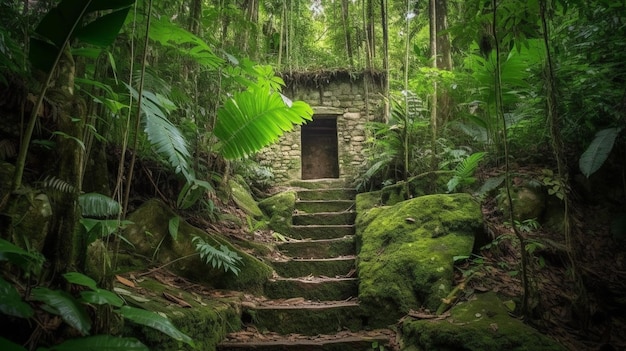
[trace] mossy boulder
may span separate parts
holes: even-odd
[[[411,309],[416,309],[423,306],[434,311],[450,291],[453,277],[453,256],[471,254],[475,235],[483,230],[482,214],[478,203],[467,194],[425,195],[390,206],[372,208],[357,215],[358,274],[360,278],[359,297],[363,307],[371,316],[370,324],[381,326],[392,323]],[[365,197],[359,196],[357,200],[357,208],[364,208],[358,203]]]
[[[499,299],[495,293],[489,293],[474,295],[470,300],[459,304],[451,309],[449,318],[441,320],[417,320],[409,318],[404,320],[401,329],[402,339],[404,345],[403,349],[419,351],[446,351],[453,350],[476,351],[498,351],[502,350],[519,351],[532,351],[536,350],[549,351],[565,351],[564,347],[521,321],[510,316],[507,309]]]
[[[169,232],[169,220],[178,216],[163,203],[157,200],[148,200],[127,218],[134,223],[124,230],[124,236],[134,245],[128,250],[145,257],[152,257],[157,265],[172,263],[167,267],[182,276],[193,281],[218,288],[241,290],[253,292],[261,292],[264,284],[271,275],[271,268],[256,258],[236,248],[228,241],[218,235],[210,235],[204,231],[190,225],[183,220],[179,223],[176,240]],[[222,269],[213,268],[209,265],[205,264],[196,253],[195,246],[191,239],[195,236],[199,237],[209,244],[218,249],[223,245],[236,252],[242,259],[241,271],[236,275],[230,271],[226,272]]]
[[[263,217],[263,213],[255,200],[252,196],[250,190],[240,183],[244,180],[237,181],[234,179],[229,179],[228,184],[232,198],[236,205],[247,214],[255,218],[255,219],[259,219]]]
[[[546,208],[546,193],[542,186],[536,182],[526,182],[520,186],[517,186],[512,189],[511,194],[513,205],[513,214],[516,220],[521,221],[532,219],[540,220]],[[508,213],[510,207],[506,193],[506,189],[502,188],[497,198],[499,206],[505,213]]]
[[[292,222],[292,217],[295,206],[296,198],[296,191],[284,191],[259,202],[259,206],[264,213],[270,218],[269,223],[269,227],[273,230],[284,235],[289,235]]]
[[[33,189],[27,188],[23,188],[21,192],[7,207],[6,214],[10,219],[10,223],[7,227],[7,234],[5,238],[25,249],[34,250],[41,252],[43,250],[47,234],[52,224],[53,212],[50,201],[47,195]]]

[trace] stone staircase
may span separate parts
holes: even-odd
[[[228,336],[218,347],[217,351],[273,350],[326,351],[357,351],[372,350],[374,345],[387,345],[385,350],[391,350],[393,334],[390,330],[369,330],[367,323],[368,318],[358,304],[358,279],[356,275],[356,250],[354,236],[355,205],[354,200],[356,194],[354,190],[345,188],[337,180],[323,180],[312,182],[302,182],[297,185],[306,188],[298,191],[290,236],[293,240],[280,244],[279,249],[285,257],[272,262],[276,275],[265,288],[266,300],[244,306],[243,316],[244,328],[253,332]]]

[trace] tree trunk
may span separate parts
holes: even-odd
[[[58,75],[48,94],[49,98],[58,105],[58,129],[56,137],[56,145],[57,159],[53,162],[56,166],[54,177],[59,181],[70,185],[60,190],[53,209],[54,221],[45,243],[44,253],[52,264],[52,273],[63,273],[76,270],[81,271],[85,260],[85,248],[84,241],[80,233],[80,222],[81,214],[78,202],[78,197],[82,188],[82,172],[85,156],[82,141],[84,131],[85,109],[83,102],[73,96],[75,72],[75,64],[68,45],[58,67]]]
[[[383,40],[383,67],[385,74],[385,85],[384,89],[385,103],[385,107],[383,115],[383,122],[387,123],[389,114],[389,97],[390,84],[389,56],[389,40],[388,31],[387,4],[387,0],[380,0],[381,12],[381,20]]]
[[[451,45],[449,36],[446,32],[448,28],[447,19],[447,0],[435,0],[435,32],[437,53],[436,54],[436,68],[443,70],[452,70]],[[447,91],[440,86],[437,93],[438,94],[437,109],[437,121],[440,126],[444,125],[450,118],[451,114],[451,109],[452,103],[450,95]]]
[[[345,36],[346,53],[348,58],[348,61],[351,67],[354,66],[354,59],[353,55],[352,42],[350,33],[349,12],[349,4],[348,0],[342,0],[341,2],[342,12],[341,10],[342,18],[342,23]]]

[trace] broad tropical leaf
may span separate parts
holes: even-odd
[[[41,348],[37,351],[149,351],[149,348],[135,338],[125,337],[117,337],[110,335],[98,335],[81,338],[70,339],[56,346],[47,349]]]
[[[20,267],[24,272],[31,273],[31,272],[36,273],[40,271],[46,258],[38,252],[28,252],[8,241],[0,238],[0,261],[7,261]]]
[[[0,313],[7,315],[23,318],[30,318],[34,313],[34,312],[30,305],[24,302],[21,296],[14,286],[2,278],[0,276]]]
[[[77,330],[83,335],[88,335],[91,327],[91,321],[82,306],[70,295],[63,291],[53,290],[43,287],[34,288],[32,295],[33,300],[42,302],[46,305],[45,309],[49,312],[58,315],[68,324]]]
[[[136,0],[94,0],[90,1],[76,0],[63,0],[55,8],[51,9],[41,21],[35,30],[36,37],[31,38],[29,57],[32,64],[36,67],[45,71],[49,71],[53,68],[60,53],[69,41],[82,31],[82,38],[93,44],[108,46],[116,37],[122,25],[130,7]],[[87,14],[103,10],[116,10],[82,28],[80,24]]]
[[[88,217],[102,217],[117,216],[121,211],[121,205],[115,200],[108,196],[97,193],[87,193],[79,195],[79,202],[83,216]]]
[[[11,341],[4,338],[4,337],[0,336],[0,350],[7,351],[27,351],[27,349]]]
[[[109,305],[117,307],[121,307],[124,305],[124,301],[119,296],[112,292],[104,289],[97,288],[92,291],[81,291],[81,301],[86,303],[98,305]]]
[[[221,142],[221,154],[228,159],[241,158],[258,151],[276,141],[284,132],[291,131],[295,125],[299,125],[311,120],[313,112],[309,105],[301,101],[291,102],[278,92],[271,92],[267,89],[256,88],[239,93],[225,103],[218,111],[217,122],[214,132]]]
[[[75,272],[70,272],[63,274],[64,277],[68,282],[73,284],[85,286],[93,290],[97,289],[97,283],[91,278],[81,273]]]
[[[587,177],[591,176],[594,173],[601,167],[608,157],[613,147],[616,138],[620,132],[622,128],[607,128],[596,133],[595,138],[594,139],[586,150],[581,156],[579,160],[579,167],[582,173]]]
[[[187,335],[183,333],[172,324],[170,320],[154,312],[128,306],[124,306],[118,310],[118,311],[124,318],[141,325],[153,328],[162,332],[176,340],[186,343],[195,349],[195,345],[192,339]]]

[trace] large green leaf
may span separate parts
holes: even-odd
[[[166,318],[154,312],[127,306],[125,306],[117,310],[124,318],[141,325],[153,328],[162,332],[176,340],[181,341],[195,348],[195,344],[190,337],[179,330]]]
[[[256,88],[239,93],[225,103],[218,111],[217,123],[214,132],[221,142],[221,153],[226,158],[231,159],[244,157],[258,151],[276,141],[284,132],[291,131],[295,125],[300,125],[312,119],[313,111],[309,105],[301,101],[291,102],[278,92],[271,92],[267,89]]]
[[[88,287],[93,290],[97,289],[97,283],[90,277],[78,272],[68,272],[63,275],[66,280],[70,283],[78,285],[80,285]]]
[[[32,291],[32,299],[38,301],[44,302],[47,306],[46,310],[50,312],[58,315],[68,324],[77,330],[83,335],[88,335],[91,327],[91,321],[82,306],[70,295],[63,291],[53,290],[42,287],[38,287]]]
[[[1,336],[0,337],[0,350],[7,351],[27,351],[27,349],[23,347],[22,346],[8,340]]]
[[[34,312],[30,305],[24,302],[21,296],[14,286],[0,277],[0,313],[7,315],[23,318],[30,318]]]
[[[102,217],[117,216],[121,211],[121,205],[115,200],[108,196],[97,193],[88,193],[79,195],[79,202],[81,209],[82,215],[88,217]]]
[[[83,36],[94,44],[109,45],[119,31],[123,23],[118,19],[126,14],[129,6],[133,4],[135,0],[93,0],[89,1],[81,0],[63,0],[46,14],[35,30],[36,37],[31,39],[29,57],[32,64],[36,67],[45,71],[50,71],[53,67],[60,52],[71,39],[80,31],[84,30]],[[96,20],[84,28],[81,28],[81,23],[87,14],[103,10],[119,10],[123,12],[116,11],[111,14],[107,14],[108,17],[101,21]]]
[[[67,340],[61,344],[47,349],[41,348],[37,351],[149,351],[149,348],[135,338],[123,337],[117,337],[109,335],[95,335],[97,336],[92,336]]]
[[[597,132],[594,139],[586,150],[581,156],[579,160],[579,167],[582,173],[587,177],[591,176],[594,173],[601,167],[608,157],[613,147],[616,138],[622,128],[608,128]]]
[[[40,271],[46,258],[38,252],[28,252],[8,241],[0,238],[0,261],[7,261],[18,266],[25,272],[31,272],[36,273]]]

